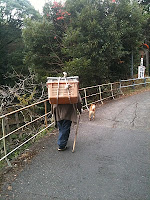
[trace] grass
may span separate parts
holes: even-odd
[[[132,95],[135,94],[142,92],[149,91],[150,89],[150,84],[145,87],[146,86],[135,86],[135,89],[132,88],[134,87],[130,87],[128,88],[122,89],[123,94],[126,96]]]

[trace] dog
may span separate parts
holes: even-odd
[[[89,118],[90,122],[92,118],[94,121],[95,117],[95,108],[96,108],[95,104],[91,104],[89,110]]]

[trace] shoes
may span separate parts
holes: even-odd
[[[58,150],[59,151],[65,151],[67,148],[67,146],[63,147],[59,147]]]

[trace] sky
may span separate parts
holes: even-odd
[[[48,2],[48,0],[29,0],[32,5],[33,5],[35,9],[39,11],[41,13],[42,13],[43,7],[46,2]],[[64,2],[64,0],[63,0],[56,0],[54,1],[61,2],[59,1]],[[55,0],[51,0],[53,1]]]
[[[42,10],[44,5],[46,1],[47,0],[29,0],[32,5],[33,5],[35,9],[39,11],[41,14],[42,12]]]

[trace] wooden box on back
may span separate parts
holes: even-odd
[[[77,76],[74,76],[70,77],[63,78],[59,77],[47,77],[47,81],[48,95],[49,100],[51,104],[73,104],[78,102],[78,97],[79,81],[79,77]]]

